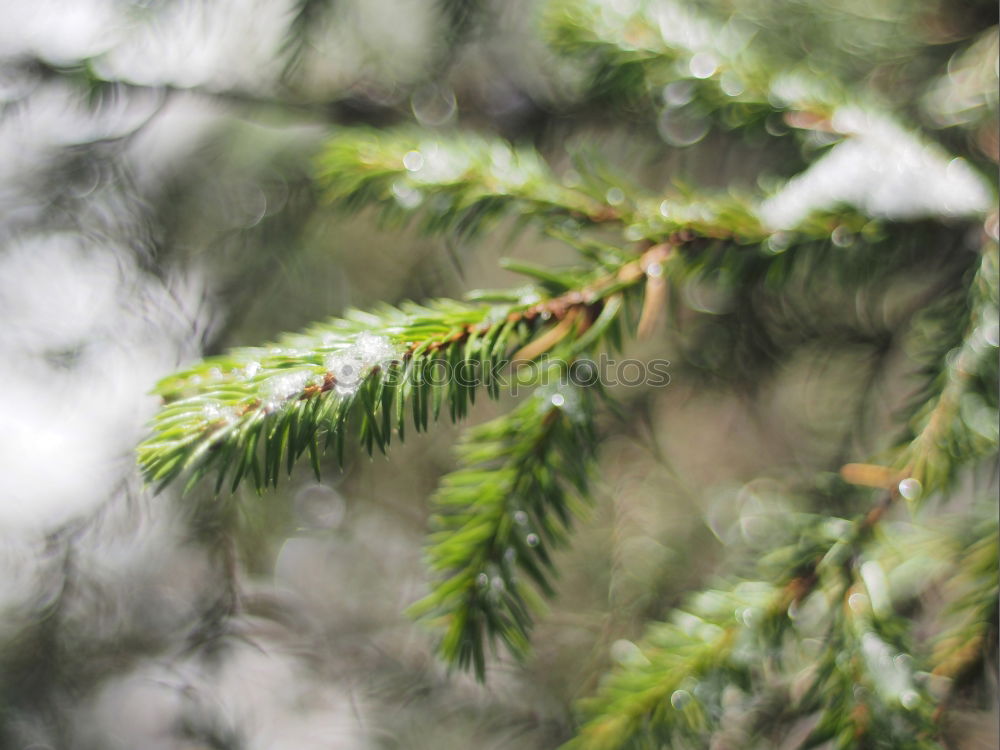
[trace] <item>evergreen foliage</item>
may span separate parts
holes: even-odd
[[[910,346],[925,372],[901,421],[909,432],[887,434],[877,455],[851,457],[827,492],[837,499],[871,496],[870,509],[853,518],[819,515],[790,518],[785,538],[759,551],[760,563],[691,598],[645,636],[580,710],[580,733],[566,746],[578,750],[706,746],[725,735],[779,738],[800,717],[814,717],[801,747],[940,748],[940,720],[952,684],[968,678],[996,641],[997,553],[996,505],[984,498],[974,517],[938,525],[921,513],[931,497],[939,504],[961,480],[996,462],[998,273],[995,211],[983,231],[983,210],[894,219],[858,200],[812,211],[792,226],[773,226],[762,207],[769,196],[669,188],[654,192],[628,184],[595,159],[578,156],[571,174],[557,175],[533,148],[469,133],[429,132],[405,128],[338,130],[317,159],[316,181],[334,211],[371,211],[396,228],[414,220],[421,232],[471,241],[510,217],[568,243],[579,258],[571,269],[508,264],[529,282],[511,290],[470,291],[467,301],[437,300],[349,312],[266,347],[241,349],[202,361],[156,386],[165,403],[138,455],[148,481],[163,485],[183,478],[188,487],[213,474],[215,493],[234,491],[245,478],[264,491],[307,454],[318,474],[325,449],[342,458],[356,441],[370,453],[442,419],[462,421],[480,392],[499,400],[523,363],[537,364],[525,384],[538,388],[506,414],[469,429],[457,450],[457,468],[440,481],[427,548],[432,590],[411,612],[438,630],[442,658],[485,678],[489,654],[500,646],[524,658],[534,617],[557,590],[553,555],[588,502],[602,418],[616,407],[601,387],[569,382],[573,362],[647,333],[683,281],[718,273],[747,296],[734,320],[743,348],[771,353],[750,290],[800,283],[804,273],[851,288],[896,272],[913,239],[975,229],[975,256],[957,263],[963,294],[946,296],[913,313],[914,330],[940,333]],[[553,48],[587,65],[588,97],[625,100],[636,118],[653,118],[664,86],[728,130],[769,132],[777,116],[807,139],[820,132],[834,145],[860,135],[844,124],[844,112],[859,105],[852,81],[818,76],[735,27],[704,19],[671,4],[558,1],[545,14]],[[948,580],[949,607],[935,644],[924,642],[907,615],[918,607],[923,580]],[[912,519],[886,524],[884,516],[904,502]],[[915,123],[900,131],[927,145]],[[304,1],[299,15],[306,19],[320,4]]]
[[[560,389],[543,388],[511,413],[472,429],[457,451],[461,468],[445,477],[434,501],[435,514],[428,552],[429,568],[442,577],[431,594],[412,608],[415,615],[440,618],[445,631],[440,649],[443,657],[462,667],[473,665],[478,676],[485,676],[484,645],[501,641],[520,656],[527,652],[531,614],[541,606],[532,590],[520,578],[520,573],[547,595],[553,595],[553,560],[548,550],[565,542],[566,533],[586,494],[596,440],[588,391],[571,387]]]

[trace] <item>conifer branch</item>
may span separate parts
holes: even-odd
[[[998,616],[1000,581],[1000,534],[994,506],[987,506],[988,517],[975,525],[969,539],[961,539],[962,545],[951,569],[947,571],[944,586],[949,603],[944,615],[944,628],[934,641],[930,662],[934,675],[951,680],[953,685],[960,686],[995,646],[999,628]],[[950,692],[942,703],[939,712],[950,697]]]
[[[504,217],[516,217],[519,226],[531,224],[572,246],[593,260],[594,234],[587,229],[606,228],[621,231],[621,245],[654,244],[699,238],[720,241],[735,250],[761,244],[768,260],[814,241],[827,242],[835,230],[870,239],[879,233],[878,222],[849,206],[813,211],[794,226],[777,231],[762,219],[760,196],[731,193],[714,195],[676,186],[656,195],[639,189],[601,168],[578,161],[576,169],[560,180],[536,150],[470,134],[436,137],[406,129],[389,130],[345,129],[338,132],[318,159],[317,179],[332,207],[350,213],[371,207],[387,225],[403,225],[415,219],[423,232],[474,240]],[[621,249],[604,244],[600,255],[621,256]]]
[[[808,682],[796,690],[796,696],[782,696],[796,716],[820,712],[820,719],[803,747],[812,747],[829,740],[845,748],[870,739],[913,741],[912,748],[938,748],[932,699],[916,680],[913,663],[895,657],[911,652],[905,620],[885,609],[885,589],[871,590],[881,584],[863,550],[895,493],[887,493],[873,510],[851,522],[826,520],[805,526],[793,544],[777,547],[762,563],[764,576],[777,565],[775,580],[746,581],[726,590],[710,590],[696,595],[666,623],[652,625],[634,653],[615,669],[596,697],[580,703],[586,720],[565,750],[603,750],[636,749],[687,742],[706,747],[720,727],[728,702],[751,714],[753,701],[769,690],[787,691],[788,676],[805,663],[811,665]],[[804,655],[800,643],[807,638],[821,643],[821,653]],[[737,695],[723,695],[726,687],[737,689]]]
[[[821,709],[820,719],[807,741],[808,748],[830,740],[838,747],[852,747],[868,738],[895,738],[913,748],[936,748],[938,710],[925,688],[916,682],[912,662],[895,657],[910,653],[907,622],[888,608],[888,594],[867,550],[876,527],[900,496],[915,501],[925,493],[945,490],[962,462],[996,450],[997,438],[958,411],[964,399],[996,398],[996,348],[987,340],[997,319],[998,284],[996,246],[986,249],[971,289],[970,323],[961,345],[945,362],[940,389],[917,420],[920,430],[897,450],[896,468],[850,463],[841,472],[850,483],[884,488],[880,501],[830,542],[803,545],[802,540],[781,553],[793,575],[783,582],[760,584],[772,590],[767,619],[732,618],[731,608],[715,624],[716,638],[685,645],[677,623],[654,626],[640,648],[641,659],[616,671],[598,697],[581,704],[589,719],[567,748],[590,750],[643,747],[686,739],[705,743],[713,725],[704,718],[721,712],[721,697],[704,688],[698,712],[685,713],[688,692],[680,709],[671,699],[685,678],[693,685],[764,685],[766,677],[740,661],[734,644],[743,643],[745,653],[760,653],[785,648],[777,636],[788,631],[803,639],[793,616],[808,601],[825,613],[820,619],[830,623],[814,678],[796,711],[802,715]],[[952,676],[979,659],[996,600],[996,537],[988,532],[970,550],[969,559],[959,566],[970,578],[957,602],[958,622],[939,644],[932,662],[938,674]],[[695,616],[704,617],[707,611],[696,607]],[[866,686],[859,699],[856,687]]]
[[[666,84],[675,84],[673,93],[664,95],[686,105],[694,101],[704,114],[716,112],[729,128],[746,126],[777,110],[787,108],[804,114],[790,125],[811,128],[819,126],[845,98],[839,86],[808,71],[797,72],[791,60],[775,59],[753,43],[751,34],[677,3],[644,0],[621,9],[591,0],[558,0],[550,4],[546,19],[547,35],[552,46],[563,54],[587,61],[591,66],[592,95],[648,100]],[[777,81],[777,71],[781,71],[781,81]]]
[[[691,190],[673,190],[663,195],[651,195],[628,184],[608,171],[579,162],[570,179],[557,178],[536,150],[470,134],[438,138],[406,129],[389,131],[341,130],[319,158],[318,180],[333,207],[352,213],[372,206],[385,223],[399,225],[416,218],[423,233],[448,234],[463,239],[475,239],[504,216],[515,216],[520,224],[532,223],[575,247],[583,245],[578,229],[608,226],[619,228],[626,244],[641,242],[656,244],[669,240],[679,233],[746,244],[762,243],[772,233],[762,224],[752,199],[736,195],[703,195]],[[858,230],[863,222],[846,209],[834,220],[827,216],[811,217],[795,230],[802,239],[826,238],[839,223]]]
[[[712,727],[704,715],[719,716],[722,698],[703,688],[697,723],[669,700],[683,680],[704,685],[754,685],[758,691],[768,680],[749,665],[741,664],[734,643],[743,643],[745,652],[756,653],[785,649],[778,635],[791,631],[797,639],[809,636],[795,621],[806,602],[825,613],[818,620],[830,623],[814,678],[796,710],[801,715],[821,709],[820,719],[805,744],[809,748],[830,740],[838,747],[852,747],[868,738],[895,738],[913,748],[937,748],[939,710],[925,687],[917,683],[912,661],[895,657],[912,652],[906,619],[895,614],[889,605],[889,594],[870,547],[876,527],[900,497],[915,501],[927,493],[947,489],[959,467],[975,457],[996,451],[997,438],[971,415],[961,415],[959,404],[997,398],[996,347],[989,340],[997,320],[998,283],[996,246],[987,247],[972,286],[968,328],[959,348],[951,353],[937,382],[942,385],[915,421],[921,428],[897,449],[893,468],[869,464],[848,464],[841,471],[847,482],[884,489],[878,503],[828,542],[798,543],[779,553],[793,576],[762,584],[772,591],[767,618],[754,620],[728,614],[717,622],[717,637],[685,649],[677,623],[654,626],[640,650],[642,658],[619,669],[597,697],[581,705],[589,719],[567,748],[582,750],[638,748],[682,739],[706,742]],[[955,676],[979,659],[997,600],[995,522],[991,522],[958,567],[969,578],[955,604],[958,621],[939,643],[932,662],[938,675]],[[986,413],[996,415],[995,401],[980,406]],[[704,616],[706,610],[696,607],[695,616]],[[857,685],[866,686],[859,699]]]
[[[630,299],[645,290],[637,332],[648,335],[663,307],[666,268],[689,274],[716,261],[735,277],[750,267],[761,273],[782,262],[745,249],[776,238],[749,198],[645,194],[594,168],[559,179],[536,151],[472,135],[436,137],[414,131],[342,130],[319,157],[319,180],[331,205],[347,212],[372,207],[386,223],[403,224],[415,218],[423,231],[474,239],[505,216],[535,224],[579,249],[588,266],[563,272],[512,262],[507,268],[531,277],[535,287],[504,292],[473,292],[469,304],[444,300],[347,314],[268,348],[244,349],[205,362],[159,384],[166,403],[139,455],[147,478],[162,485],[188,472],[188,486],[215,471],[217,492],[250,476],[258,490],[272,485],[307,452],[317,473],[322,450],[331,446],[340,459],[353,435],[371,453],[405,434],[406,423],[425,431],[447,405],[451,421],[462,420],[480,388],[496,399],[503,366],[557,352],[564,363],[602,343],[619,343]],[[909,650],[904,622],[857,599],[869,583],[862,574],[876,526],[897,499],[945,489],[963,457],[995,450],[997,440],[966,414],[975,398],[996,409],[987,392],[997,372],[983,345],[985,327],[997,318],[996,248],[986,251],[977,281],[970,331],[915,421],[915,435],[898,448],[888,467],[857,463],[843,468],[844,479],[884,489],[879,503],[852,523],[833,524],[837,533],[813,530],[782,553],[791,561],[780,575],[701,595],[668,623],[655,626],[633,660],[617,671],[597,697],[583,705],[590,718],[569,747],[585,750],[636,747],[680,740],[704,742],[724,709],[721,687],[766,685],[767,675],[746,653],[779,653],[808,636],[794,613],[807,604],[824,612],[826,631],[809,634],[823,643],[816,670],[797,708],[821,715],[809,742],[833,740],[843,746],[871,736],[920,737],[918,747],[934,747],[930,705],[908,666],[886,682],[887,659]],[[590,391],[542,389],[515,410],[469,432],[459,447],[459,467],[444,479],[436,496],[427,556],[436,579],[410,613],[440,629],[443,659],[484,678],[487,654],[502,646],[518,657],[526,655],[534,616],[553,589],[552,550],[563,544],[574,515],[584,506],[595,441]],[[596,62],[595,87],[646,96],[652,89],[681,81],[701,112],[716,111],[733,128],[780,110],[793,127],[829,130],[832,113],[847,100],[835,86],[800,80],[797,89],[775,79],[773,63],[747,45],[717,42],[718,27],[686,15],[677,34],[649,3],[628,14],[583,0],[557,2],[549,24],[558,47]],[[774,253],[828,238],[834,226],[862,235],[874,225],[851,208],[811,216],[782,235]],[[600,225],[620,231],[626,245],[639,244],[639,256],[579,233]],[[435,384],[428,376],[438,364],[459,376]],[[859,699],[852,688],[859,683],[869,691]]]
[[[821,709],[820,719],[804,746],[833,741],[837,747],[852,747],[868,738],[895,738],[913,748],[937,748],[939,707],[916,677],[912,661],[896,658],[912,652],[906,619],[895,614],[889,606],[889,595],[870,547],[876,527],[900,497],[915,501],[928,493],[947,489],[960,466],[997,448],[997,436],[958,405],[971,402],[994,416],[997,387],[995,333],[998,295],[997,248],[987,247],[970,290],[969,325],[959,347],[950,354],[937,381],[941,385],[915,420],[920,429],[897,449],[893,468],[869,464],[849,464],[841,469],[847,482],[884,489],[878,502],[828,543],[798,544],[779,553],[794,575],[765,584],[772,591],[766,619],[722,617],[715,638],[685,648],[677,623],[654,626],[640,648],[641,657],[619,669],[597,697],[581,705],[590,718],[567,748],[590,750],[643,747],[686,739],[704,743],[715,725],[703,717],[721,712],[721,697],[703,688],[699,712],[688,715],[670,700],[685,678],[690,684],[754,686],[759,691],[768,680],[749,665],[741,664],[735,644],[742,643],[745,653],[761,653],[785,648],[779,635],[791,631],[797,639],[808,636],[795,621],[806,602],[825,613],[818,619],[832,624],[822,636],[823,648],[813,681],[795,710],[801,715]],[[997,601],[995,524],[993,520],[957,566],[967,578],[954,605],[957,622],[939,643],[931,661],[937,674],[954,677],[979,660]],[[696,607],[695,616],[704,616],[706,610]],[[866,686],[859,699],[857,685]]]
[[[344,131],[332,139],[319,161],[319,180],[333,206],[352,211],[371,205],[376,207],[383,221],[400,224],[417,214],[422,230],[429,233],[452,233],[460,237],[474,237],[502,216],[516,214],[520,220],[564,221],[569,218],[590,223],[622,220],[623,211],[607,202],[602,191],[568,187],[556,178],[534,149],[516,148],[501,140],[490,140],[471,134],[453,134],[445,138],[409,130],[386,132],[358,130]]]
[[[729,24],[729,13],[712,15],[711,8],[668,0],[644,0],[618,5],[589,0],[556,0],[549,4],[545,24],[550,44],[565,56],[581,61],[589,72],[588,98],[623,100],[627,107],[640,112],[659,111],[659,131],[666,141],[679,146],[691,145],[706,134],[709,120],[727,130],[751,130],[761,126],[772,136],[790,128],[803,134],[820,133],[826,143],[869,133],[896,131],[892,139],[906,139],[926,150],[926,143],[913,123],[902,126],[874,99],[818,67],[812,58],[780,52],[750,25]],[[945,93],[938,110],[944,119],[950,104]],[[684,131],[693,128],[702,134],[691,141]],[[944,92],[956,76],[944,76]],[[987,38],[978,53],[991,44]],[[982,81],[984,68],[977,75]]]
[[[998,404],[998,383],[997,342],[993,340],[1000,315],[1000,265],[997,246],[993,244],[984,249],[980,266],[970,286],[970,310],[966,330],[960,345],[949,353],[940,374],[935,380],[938,393],[928,400],[914,417],[915,433],[894,464],[917,483],[912,489],[918,495],[944,490],[951,485],[958,470],[964,463],[995,452],[1000,438],[995,420]]]
[[[588,492],[588,476],[596,442],[593,425],[593,398],[586,389],[566,384],[544,386],[514,411],[468,431],[458,449],[460,468],[444,477],[433,501],[434,514],[427,555],[430,569],[438,576],[429,595],[412,607],[411,613],[443,629],[439,652],[448,663],[473,670],[479,679],[485,678],[486,652],[501,643],[519,658],[527,653],[533,614],[542,609],[535,587],[548,597],[554,593],[551,581],[554,571],[550,550],[563,544],[573,516],[579,512]],[[566,370],[556,367],[551,376],[564,379]]]
[[[387,450],[394,432],[402,439],[408,419],[417,431],[426,430],[446,403],[451,421],[462,420],[480,388],[496,399],[501,391],[500,377],[516,349],[522,358],[535,359],[553,346],[551,331],[573,332],[572,357],[604,340],[620,341],[620,293],[639,290],[648,270],[662,273],[671,248],[663,244],[617,266],[612,274],[603,269],[545,274],[549,287],[568,290],[554,296],[543,288],[517,292],[496,305],[439,300],[423,305],[384,306],[372,312],[353,311],[296,335],[287,335],[273,346],[237,349],[226,355],[210,358],[160,382],[155,390],[166,402],[153,422],[153,434],[138,447],[138,458],[147,480],[162,486],[189,471],[188,488],[212,471],[216,473],[216,493],[228,484],[232,492],[248,476],[259,491],[273,485],[307,451],[317,474],[320,454],[331,447],[342,463],[347,435],[355,431],[368,453]],[[528,342],[543,344],[524,354]]]
[[[764,612],[774,592],[767,587],[747,584],[728,590],[705,591],[691,607],[675,612],[671,622],[651,625],[642,643],[611,675],[597,696],[581,703],[581,710],[590,717],[570,742],[563,746],[564,750],[612,750],[655,747],[664,742],[703,737],[709,726],[709,716],[717,706],[705,703],[694,692],[709,681],[720,684],[724,680],[746,685],[751,665],[733,659],[738,647],[747,648],[749,631],[738,626],[732,616]]]

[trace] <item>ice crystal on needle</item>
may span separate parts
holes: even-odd
[[[272,410],[291,397],[301,392],[306,387],[312,373],[301,370],[273,376],[268,379],[265,387],[268,395],[265,406],[268,411]]]
[[[366,332],[359,335],[352,346],[326,356],[325,367],[334,376],[334,389],[339,395],[346,396],[354,393],[364,378],[377,366],[383,367],[401,358],[401,354],[387,337],[371,334]]]

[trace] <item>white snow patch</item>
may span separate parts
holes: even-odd
[[[342,396],[352,395],[367,375],[376,367],[384,367],[402,357],[401,351],[386,337],[365,332],[359,335],[353,345],[327,356],[325,363],[326,368],[335,378],[335,392]]]
[[[177,353],[191,334],[182,305],[198,306],[189,295],[200,295],[197,285],[171,290],[158,281],[143,276],[126,250],[110,245],[91,245],[79,235],[51,234],[11,243],[0,257],[0,346],[0,411],[4,416],[4,428],[0,433],[0,450],[5,468],[0,486],[0,528],[51,528],[90,511],[111,495],[118,480],[132,465],[132,451],[156,405],[149,386],[176,366]]]
[[[266,395],[265,408],[270,410],[278,406],[283,402],[292,397],[301,394],[315,373],[304,370],[295,371],[272,376],[265,381],[264,388]]]
[[[833,117],[833,127],[846,138],[804,172],[788,181],[780,191],[761,205],[760,214],[766,225],[776,230],[794,228],[815,211],[847,203],[876,218],[907,219],[930,216],[971,216],[985,212],[993,205],[994,197],[985,179],[961,158],[951,159],[941,148],[923,142],[891,120],[853,108],[844,108]]]

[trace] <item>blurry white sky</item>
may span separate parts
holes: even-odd
[[[155,403],[146,394],[156,380],[192,354],[198,331],[206,324],[199,300],[203,282],[194,268],[166,281],[141,270],[137,260],[150,252],[141,239],[154,217],[146,214],[145,200],[156,194],[165,171],[176,167],[226,115],[226,107],[203,95],[165,95],[160,87],[265,93],[274,87],[284,64],[279,51],[285,39],[293,3],[282,0],[235,0],[132,3],[107,0],[0,0],[0,104],[7,104],[0,120],[0,307],[4,325],[0,332],[0,407],[7,428],[0,435],[4,490],[0,504],[0,529],[50,528],[95,508],[132,467],[132,449]],[[338,72],[327,85],[342,86],[373,60],[363,49],[384,50],[378,64],[412,76],[420,71],[421,33],[432,20],[433,3],[410,0],[370,0],[339,4],[347,18],[360,22],[330,37],[323,49],[327,69]],[[65,81],[43,79],[17,63],[34,58],[62,67],[90,57],[101,76],[148,86],[103,98],[98,109],[82,101],[80,90]],[[88,161],[95,174],[82,176],[79,186],[60,182],[60,171],[82,149],[135,133],[134,137]],[[409,19],[406,29],[383,21],[402,14]]]
[[[291,0],[177,0],[173,2],[131,2],[107,0],[1,0],[0,5],[0,57],[35,56],[59,66],[90,57],[103,77],[145,85],[200,86],[212,91],[235,90],[258,91],[273,86],[285,63],[280,54],[295,5]],[[392,78],[411,80],[420,75],[435,45],[427,43],[438,15],[435,3],[424,0],[337,0],[338,22],[325,29],[313,29],[318,54],[324,63],[321,84],[328,92],[351,82],[363,70],[373,69]],[[406,24],[390,22],[405,17]]]

